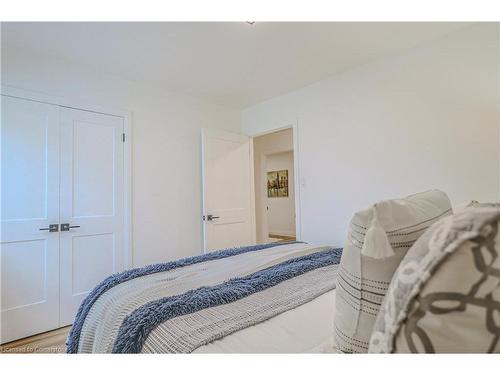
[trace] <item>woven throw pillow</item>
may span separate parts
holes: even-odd
[[[438,353],[475,353],[500,352],[500,208],[484,208],[469,209],[442,220],[434,225],[421,237],[403,260],[392,281],[382,308],[377,319],[370,342],[369,351],[375,353],[407,352]]]
[[[382,201],[363,211],[356,213],[351,221],[339,268],[337,283],[334,337],[337,348],[343,352],[354,353],[364,353],[368,351],[369,340],[375,320],[393,275],[407,251],[432,223],[451,213],[451,204],[446,194],[438,190],[434,190],[413,195],[406,198]]]

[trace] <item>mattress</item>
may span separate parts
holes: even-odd
[[[256,325],[236,332],[197,349],[192,353],[337,353],[333,340],[334,311],[336,290],[332,290],[309,302]]]

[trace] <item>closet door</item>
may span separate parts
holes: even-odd
[[[32,101],[2,96],[1,115],[1,246],[0,254],[1,278],[0,312],[1,317],[0,342],[4,343],[24,337],[57,328],[59,324],[59,233],[57,229],[59,221],[59,107]],[[52,231],[47,230],[51,224],[55,226]]]
[[[61,268],[61,305],[60,309],[61,325],[71,324],[78,308],[85,296],[101,281],[112,274],[124,270],[124,171],[124,150],[122,138],[123,128],[123,118],[67,108],[61,108],[61,172],[60,197],[61,211],[60,216],[61,230],[60,234]]]

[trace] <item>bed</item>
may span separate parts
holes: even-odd
[[[79,309],[67,341],[67,353],[271,353],[334,352],[333,333],[336,276],[342,250],[330,247],[295,242],[269,244],[223,250],[180,260],[127,271],[111,276],[96,287],[83,302]]]

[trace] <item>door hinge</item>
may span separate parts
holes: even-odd
[[[125,142],[126,137],[125,133],[122,133],[122,141]]]

